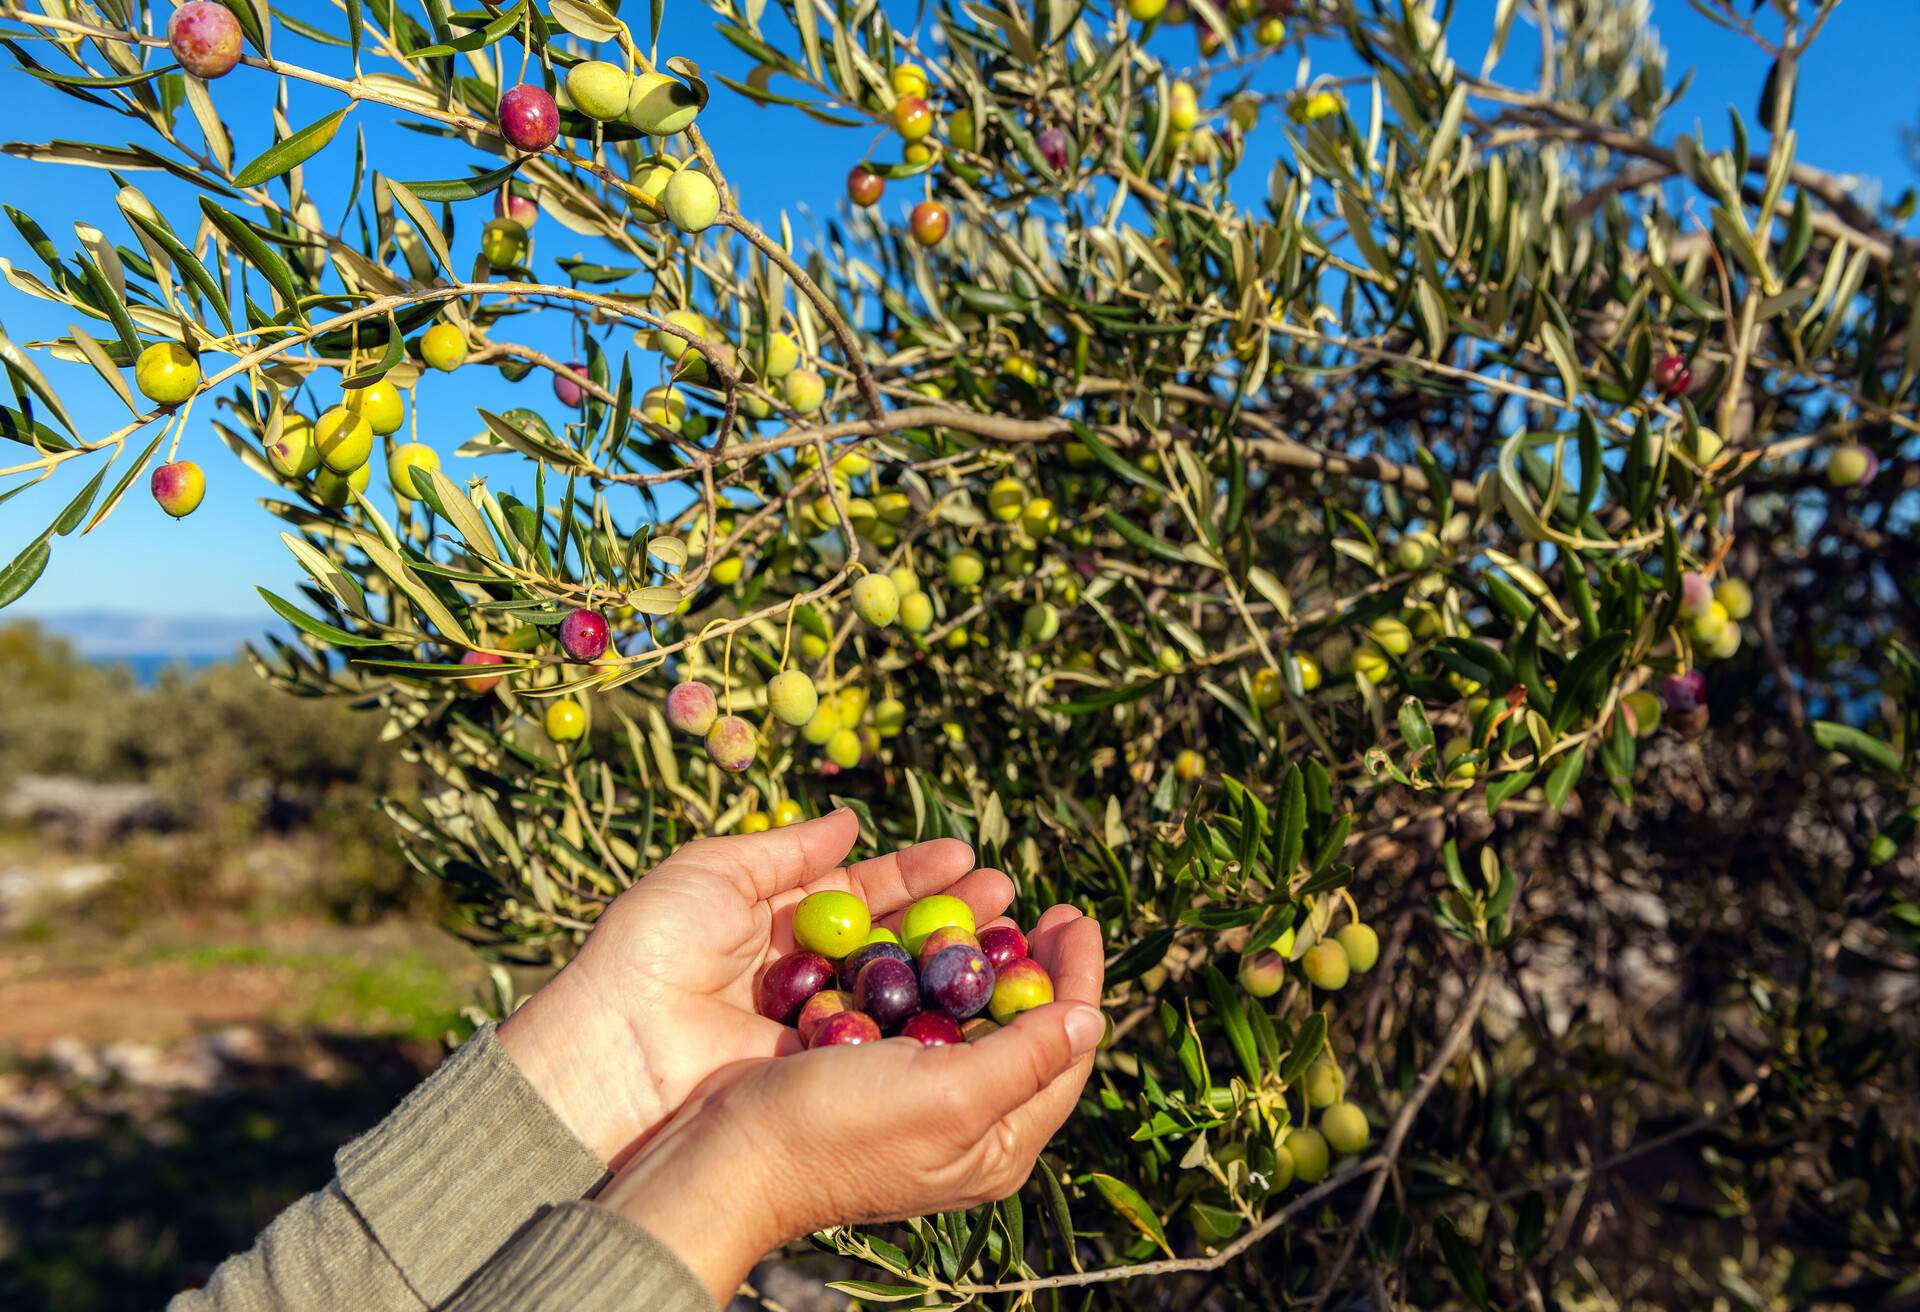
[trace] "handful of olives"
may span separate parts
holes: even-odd
[[[807,1048],[877,1041],[888,1034],[910,1037],[927,1046],[959,1043],[999,1029],[1020,1012],[1054,1001],[1053,982],[1045,970],[1028,956],[1028,937],[1011,924],[978,928],[968,903],[949,894],[921,898],[906,910],[899,933],[873,924],[868,906],[857,896],[845,891],[823,891],[807,896],[794,911],[793,932],[800,950],[771,964],[758,984],[755,1003],[761,1015],[797,1027]]]

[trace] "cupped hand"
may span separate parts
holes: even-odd
[[[598,1202],[622,1212],[678,1253],[723,1306],[755,1260],[781,1243],[830,1225],[879,1222],[964,1207],[1008,1196],[1028,1178],[1038,1153],[1071,1111],[1087,1078],[1106,1023],[1096,1008],[1103,984],[1103,940],[1097,924],[1064,904],[1045,912],[1030,935],[1031,953],[1054,979],[1057,1000],[972,1043],[928,1048],[901,1037],[858,1046],[820,1048],[777,1060],[755,1059],[719,1072],[602,1192]]]
[[[865,899],[877,922],[895,927],[907,904],[941,891],[966,899],[982,924],[1003,911],[1012,898],[1012,883],[1001,871],[973,869],[969,846],[947,838],[841,868],[859,832],[852,812],[839,811],[819,819],[758,834],[701,839],[680,848],[608,906],[574,960],[499,1027],[500,1042],[573,1133],[611,1164],[618,1165],[700,1086],[726,1067],[798,1049],[796,1032],[755,1013],[754,984],[768,962],[797,950],[791,932],[792,908],[809,893],[825,889],[850,890]]]

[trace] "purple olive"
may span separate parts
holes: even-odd
[[[985,955],[976,949],[961,944],[945,949],[927,961],[922,973],[921,988],[930,1008],[961,1021],[985,1009],[993,991],[996,973]]]
[[[833,968],[825,958],[811,952],[799,952],[776,961],[765,973],[756,992],[756,1008],[761,1015],[784,1024],[793,1023],[801,1007],[815,994],[831,986],[834,978]]]
[[[557,136],[560,123],[557,105],[550,94],[541,86],[523,83],[508,90],[499,101],[498,116],[501,133],[512,146],[524,152],[537,153],[552,145]]]
[[[877,960],[889,958],[911,966],[912,960],[903,947],[896,943],[882,941],[866,944],[850,953],[840,964],[840,979],[842,988],[851,990],[865,966]]]
[[[910,964],[887,957],[869,963],[860,971],[853,990],[855,1007],[871,1016],[883,1031],[891,1030],[920,1008],[920,987]]]
[[[1705,704],[1707,693],[1706,682],[1701,670],[1694,668],[1663,680],[1659,689],[1659,696],[1664,709],[1670,713],[1686,713],[1696,710]]]
[[[583,608],[574,610],[563,619],[559,629],[560,642],[569,657],[578,662],[593,662],[605,653],[609,644],[609,628],[605,618],[599,611]]]
[[[1064,171],[1068,163],[1069,143],[1066,133],[1058,127],[1048,127],[1040,132],[1035,139],[1037,147],[1048,166],[1056,172]]]

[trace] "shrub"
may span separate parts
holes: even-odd
[[[1172,10],[941,6],[911,35],[882,10],[713,3],[723,34],[755,64],[728,92],[903,138],[850,172],[851,211],[808,248],[751,222],[696,120],[711,87],[685,58],[653,67],[627,23],[586,0],[487,14],[365,6],[355,98],[239,166],[216,89],[182,81],[121,23],[21,16],[37,34],[93,41],[17,51],[23,70],[172,132],[183,97],[208,147],[27,146],[50,161],[168,168],[207,189],[171,223],[131,184],[116,199],[135,249],[97,242],[70,256],[16,212],[47,273],[13,280],[87,326],[40,348],[119,378],[147,338],[185,339],[205,358],[198,400],[84,437],[25,351],[8,352],[26,478],[155,459],[166,437],[221,441],[270,484],[309,585],[267,603],[304,637],[261,657],[279,686],[374,707],[431,784],[390,807],[409,861],[447,883],[474,942],[509,959],[563,961],[605,904],[667,849],[790,803],[856,808],[872,844],[957,834],[1015,874],[1024,906],[1072,899],[1107,927],[1116,1037],[1077,1116],[1021,1195],[973,1213],[821,1238],[875,1268],[867,1297],[953,1306],[972,1293],[1155,1308],[1185,1297],[1258,1307],[1360,1293],[1424,1306],[1702,1298],[1687,1270],[1742,1292],[1870,1304],[1914,1265],[1913,1022],[1873,1000],[1908,995],[1915,922],[1913,606],[1912,239],[1792,147],[1796,68],[1832,6],[1706,4],[1769,54],[1756,126],[1737,111],[1713,143],[1662,128],[1678,89],[1636,3],[1551,5],[1537,72],[1497,79],[1512,16],[1459,64],[1439,4],[1192,5],[1206,62],[1186,81],[1162,61]],[[310,479],[306,427],[380,378],[428,405],[450,392],[421,366],[577,383],[579,404],[479,411],[480,434],[452,453],[527,471],[509,490],[461,467],[410,462],[393,501],[370,491],[358,434]],[[337,232],[307,168],[356,108],[490,155],[464,175],[402,183],[380,158]],[[603,122],[560,93],[570,67],[592,56],[647,75],[647,107]],[[730,737],[708,757],[662,713],[669,689],[709,683]],[[65,533],[115,503],[98,476],[0,578],[17,595]],[[772,675],[807,671],[822,702],[797,730],[766,714]],[[558,628],[582,607],[608,615],[615,646],[589,664],[568,657]],[[859,578],[909,576],[899,625],[856,621]],[[1302,1083],[1317,1061],[1338,1063],[1346,1099],[1324,1138]],[[1242,956],[1287,957],[1281,989],[1261,1000],[1234,986]],[[1359,78],[1281,76],[1316,45],[1364,68]],[[596,240],[596,258],[546,259],[539,223]],[[281,25],[279,77],[313,83],[305,48]],[[1748,585],[1745,619],[1686,578]],[[505,228],[470,253],[489,196]],[[550,735],[545,709],[564,697],[582,708]],[[559,319],[563,353],[528,336]]]

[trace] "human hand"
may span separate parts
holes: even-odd
[[[1055,906],[1040,918],[1030,936],[1032,955],[1053,977],[1057,1002],[1018,1015],[1011,1024],[972,1043],[928,1048],[901,1037],[858,1046],[824,1047],[777,1060],[754,1060],[719,1072],[611,1182],[596,1201],[618,1210],[677,1252],[724,1307],[754,1262],[779,1244],[829,1225],[877,1222],[970,1206],[1014,1193],[1028,1177],[1038,1153],[1074,1107],[1106,1025],[1096,1007],[1104,984],[1103,941],[1098,926],[1070,906]]]
[[[857,836],[857,820],[849,811],[759,834],[700,839],[677,850],[608,906],[575,959],[500,1026],[499,1039],[517,1065],[576,1137],[616,1166],[714,1073],[739,1062],[791,1052],[799,1047],[795,1031],[756,1014],[753,984],[767,963],[796,949],[791,929],[792,909],[806,894],[824,889],[852,890],[869,904],[877,922],[896,925],[901,911],[919,897],[944,892],[966,899],[981,924],[1001,913],[1011,900],[1012,884],[1001,871],[972,869],[973,852],[959,840],[938,840],[838,869]]]

